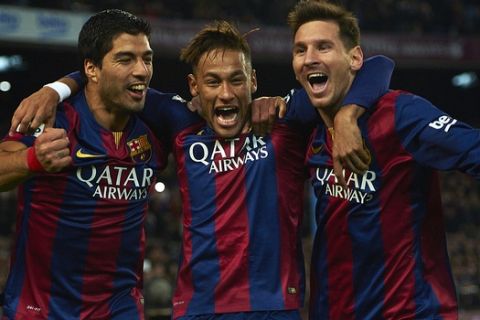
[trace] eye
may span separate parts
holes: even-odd
[[[332,47],[333,46],[329,43],[325,43],[327,42],[323,43],[322,43],[318,45],[317,49],[320,51],[327,51],[331,49]]]
[[[243,85],[245,82],[245,78],[243,77],[236,77],[232,79],[231,82],[234,85]]]
[[[216,79],[210,78],[205,80],[205,84],[210,87],[215,87],[219,85],[219,81]]]
[[[151,56],[147,56],[149,57],[146,57],[143,59],[144,63],[149,65],[153,64],[153,57]]]
[[[295,48],[294,46],[293,53],[295,55],[300,55],[304,53],[305,52],[305,48],[304,47],[296,46]]]
[[[126,64],[130,63],[132,59],[128,57],[121,57],[123,58],[119,58],[118,61],[118,62],[122,64]]]

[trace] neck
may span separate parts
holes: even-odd
[[[322,108],[317,108],[317,111],[322,119],[325,125],[329,128],[333,127],[334,125],[334,119],[340,107],[341,106],[337,106],[333,107],[324,109]]]
[[[127,124],[130,117],[130,113],[128,112],[120,111],[118,107],[113,107],[105,105],[99,94],[97,90],[88,89],[88,84],[85,89],[85,94],[87,103],[89,108],[98,124],[104,128],[110,131],[123,131],[123,130]]]

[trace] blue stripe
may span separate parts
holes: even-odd
[[[15,319],[15,315],[18,305],[23,286],[25,275],[25,250],[28,239],[28,226],[31,210],[32,197],[33,193],[31,191],[34,184],[32,178],[23,183],[24,208],[22,220],[22,224],[19,229],[20,234],[18,238],[15,250],[16,257],[15,264],[11,268],[11,272],[6,283],[4,312],[8,316],[13,320]]]
[[[278,202],[275,155],[274,149],[270,137],[265,139],[268,155],[265,159],[250,161],[245,164],[247,206],[249,221],[249,258],[250,302],[252,309],[261,308],[266,305],[280,309],[284,308],[280,269],[281,264],[280,257],[281,250],[280,245],[281,241]],[[268,301],[269,297],[273,300]]]
[[[312,169],[311,177],[315,198],[316,196],[315,213],[315,218],[316,230],[312,255],[311,270],[311,274],[315,281],[314,286],[310,295],[313,301],[310,301],[310,319],[329,319],[329,306],[328,281],[329,273],[327,257],[327,251],[326,224],[329,218],[325,213],[329,202],[328,197],[324,192],[324,187],[317,178],[317,168],[323,168],[328,161],[329,157],[324,153],[312,155],[312,159],[308,160],[315,164]],[[316,133],[315,142],[319,142],[320,145],[326,146],[325,137],[326,130],[323,128],[319,128]]]
[[[135,302],[135,298],[130,295],[131,289],[137,287],[137,268],[139,267],[140,243],[141,235],[143,228],[143,209],[145,206],[140,203],[139,208],[139,201],[131,201],[125,213],[125,218],[122,224],[122,232],[118,258],[116,263],[117,267],[115,278],[113,282],[113,294],[110,303],[110,309],[113,315],[119,312],[118,308],[125,310],[130,310],[129,315],[132,320],[140,319],[137,309],[137,305]],[[128,299],[123,299],[121,304],[116,303],[118,296],[122,292],[128,295]]]
[[[201,163],[196,163],[192,161],[188,155],[188,150],[192,143],[199,140],[199,136],[185,137],[184,151],[185,157],[185,167],[187,178],[188,188],[196,191],[190,192],[191,224],[190,228],[192,245],[192,254],[191,261],[194,292],[191,300],[188,306],[187,314],[197,312],[199,309],[206,313],[213,313],[215,306],[215,290],[220,278],[220,270],[219,259],[216,246],[215,229],[216,193],[215,176],[214,172],[207,174],[209,167]],[[202,140],[208,145],[212,142],[204,140]],[[204,255],[208,252],[209,256]]]
[[[412,175],[413,178],[411,190],[411,196],[413,205],[413,217],[412,226],[415,237],[415,250],[413,253],[415,257],[415,267],[414,271],[415,281],[415,296],[416,312],[415,314],[417,318],[426,318],[435,317],[435,319],[443,319],[438,313],[440,304],[432,288],[429,283],[425,281],[423,270],[424,270],[422,255],[422,241],[421,243],[422,232],[421,228],[425,220],[425,215],[427,211],[425,200],[428,198],[427,195],[431,180],[431,171],[427,170],[423,167],[417,166]]]
[[[369,192],[372,196],[370,202],[367,194],[365,204],[357,203],[351,201],[349,206],[348,225],[350,237],[352,242],[355,313],[357,319],[381,319],[384,305],[385,291],[384,283],[385,265],[384,245],[382,241],[382,233],[380,201],[380,193],[382,182],[380,175],[381,171],[374,155],[372,155],[372,161],[369,170],[375,172],[376,176],[375,182],[373,181],[376,191],[358,189],[357,191],[364,193]],[[370,144],[370,141],[366,140],[365,142],[369,150],[374,150]],[[368,133],[365,128],[361,135],[368,138]],[[364,176],[357,175],[360,185]],[[366,182],[364,186],[369,186]]]
[[[78,211],[72,212],[59,208],[59,214],[60,218],[57,224],[57,230],[52,249],[51,268],[52,275],[51,290],[51,297],[49,303],[49,319],[59,319],[68,317],[73,318],[79,318],[82,306],[82,298],[83,274],[88,246],[88,242],[91,229],[86,227],[80,228],[78,226],[90,226],[93,218],[93,210],[83,210],[80,215]],[[65,190],[65,194],[75,194],[76,190],[74,183],[74,177],[69,177]],[[85,206],[85,202],[78,206]],[[70,202],[69,207],[73,206]]]
[[[328,287],[328,281],[329,271],[327,265],[327,251],[326,245],[327,241],[325,235],[321,230],[326,230],[320,224],[315,235],[312,257],[311,273],[314,278],[315,276],[315,283],[316,289],[311,295],[314,301],[310,301],[310,319],[329,319]],[[317,200],[317,213],[324,213],[326,201],[321,202]],[[319,219],[318,215],[316,219]]]

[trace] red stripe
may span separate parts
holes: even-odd
[[[352,244],[349,236],[348,223],[348,215],[347,215],[349,203],[345,200],[339,201],[330,202],[326,208],[326,212],[335,212],[335,216],[330,218],[325,229],[326,230],[328,275],[328,287],[329,319],[342,319],[344,320],[354,319],[354,298],[353,275],[353,267]]]
[[[370,145],[374,148],[373,153],[378,165],[382,170],[382,185],[380,193],[380,205],[381,215],[380,219],[385,262],[384,286],[385,292],[383,316],[387,319],[399,314],[406,318],[415,318],[415,302],[414,298],[415,288],[414,270],[415,266],[414,249],[415,234],[412,228],[413,222],[413,214],[411,206],[410,191],[412,184],[412,176],[411,176],[413,161],[409,153],[404,150],[399,154],[398,150],[401,146],[401,142],[395,132],[395,100],[398,95],[390,94],[382,102],[385,106],[376,111],[374,115],[369,121],[369,132],[374,132],[374,135],[370,135]]]
[[[328,218],[327,224],[325,228],[327,253],[328,289],[329,318],[346,320],[350,319],[354,319],[354,308],[353,263],[353,252],[351,240],[349,233],[348,223],[349,201],[337,198],[329,197],[329,202],[325,209],[325,212],[331,212],[332,216]],[[331,154],[332,142],[331,135],[327,132],[327,148]],[[328,183],[332,188],[336,187],[333,175]],[[328,167],[332,166],[331,160],[329,160]]]
[[[191,234],[189,230],[192,220],[190,201],[188,197],[188,180],[185,162],[185,155],[182,151],[180,146],[176,155],[177,168],[177,172],[182,200],[183,224],[182,247],[182,261],[178,273],[175,292],[173,298],[173,319],[184,315],[193,296],[194,291],[193,286],[193,278],[190,263],[192,256],[192,247]]]
[[[51,283],[51,265],[54,243],[59,216],[58,212],[63,200],[59,195],[63,194],[66,184],[66,179],[63,174],[56,174],[45,178],[39,179],[31,191],[31,199],[30,214],[28,218],[27,235],[27,240],[25,248],[25,270],[24,283],[18,304],[17,311],[23,314],[29,314],[33,317],[42,317],[47,318],[49,311],[48,306],[49,306]],[[36,203],[43,203],[40,209]],[[52,192],[44,192],[48,190]]]
[[[111,313],[109,303],[113,292],[115,276],[117,269],[117,260],[120,250],[121,245],[122,227],[124,223],[126,211],[129,204],[128,200],[118,200],[101,199],[102,206],[93,212],[93,216],[91,224],[82,282],[82,307],[80,319],[89,319],[91,316],[109,318]],[[109,132],[102,130],[100,133],[101,137],[110,159],[127,157],[128,153],[126,145],[126,134],[122,135],[119,145],[125,147],[117,149],[113,135]],[[107,182],[102,180],[97,187],[103,190],[109,188]],[[108,212],[105,208],[111,208]],[[110,165],[111,161],[106,164]]]
[[[220,271],[220,278],[215,290],[215,313],[230,312],[233,305],[236,309],[250,310],[249,282],[248,271],[249,264],[248,260],[249,252],[249,226],[245,184],[245,167],[241,166],[235,170],[222,172],[216,174],[216,200],[215,229],[216,243],[219,261]],[[240,154],[243,143],[244,136],[241,142],[236,143],[237,149],[234,154]],[[230,154],[230,143],[223,144],[226,154]],[[214,160],[221,160],[222,156],[218,153]]]
[[[280,268],[280,273],[283,291],[285,308],[290,309],[301,307],[301,289],[299,286],[303,270],[297,263],[301,248],[296,247],[301,236],[301,228],[303,217],[303,212],[304,192],[306,176],[306,172],[304,166],[304,158],[306,151],[306,146],[307,140],[300,134],[293,136],[290,128],[286,125],[277,125],[274,129],[276,134],[272,134],[272,144],[274,148],[276,167],[277,188],[280,229]],[[291,288],[295,288],[295,293],[291,293]],[[287,134],[282,134],[282,131],[287,131]]]
[[[107,213],[100,209],[94,211],[94,215],[92,222],[84,270],[82,292],[82,309],[80,319],[89,319],[94,313],[96,317],[103,316],[108,318],[110,314],[109,303],[112,293],[114,287],[113,283],[117,267],[116,263],[120,248],[121,242],[122,227],[125,212],[118,210],[114,213],[113,212]],[[118,204],[117,208],[125,208],[126,204]],[[105,217],[106,214],[110,216],[107,220]],[[104,247],[108,245],[108,249]]]
[[[457,318],[458,309],[454,284],[452,276],[449,268],[448,257],[445,249],[446,245],[445,232],[440,195],[440,190],[438,178],[438,174],[435,173],[431,180],[431,184],[429,188],[427,215],[424,220],[429,222],[424,223],[422,229],[421,245],[422,249],[422,260],[424,264],[424,278],[431,286],[441,306],[438,314],[446,319],[451,318],[453,314]]]

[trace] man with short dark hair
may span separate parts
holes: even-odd
[[[142,288],[142,272],[145,236],[144,223],[149,193],[158,170],[166,166],[166,153],[160,142],[135,113],[143,109],[147,88],[151,79],[153,52],[149,45],[150,25],[146,21],[121,10],[106,10],[92,16],[82,27],[78,44],[86,79],[86,88],[58,107],[54,128],[38,128],[33,135],[15,134],[4,139],[0,144],[0,185],[3,190],[19,185],[17,229],[12,255],[10,272],[5,288],[4,319],[110,319],[121,320],[144,319]]]
[[[346,171],[346,187],[339,184],[333,173],[332,156],[332,141],[335,136],[333,122],[344,98],[363,63],[363,55],[360,45],[360,32],[356,18],[340,6],[324,1],[300,1],[288,16],[293,33],[293,68],[297,79],[302,85],[323,121],[316,131],[309,150],[308,163],[317,200],[316,209],[317,224],[311,269],[310,319],[320,320],[333,319],[458,319],[456,296],[447,255],[438,179],[436,170],[460,170],[480,180],[480,131],[452,118],[424,99],[404,91],[391,91],[382,96],[372,110],[359,118],[359,125],[366,147],[371,155],[371,165],[363,175]]]

